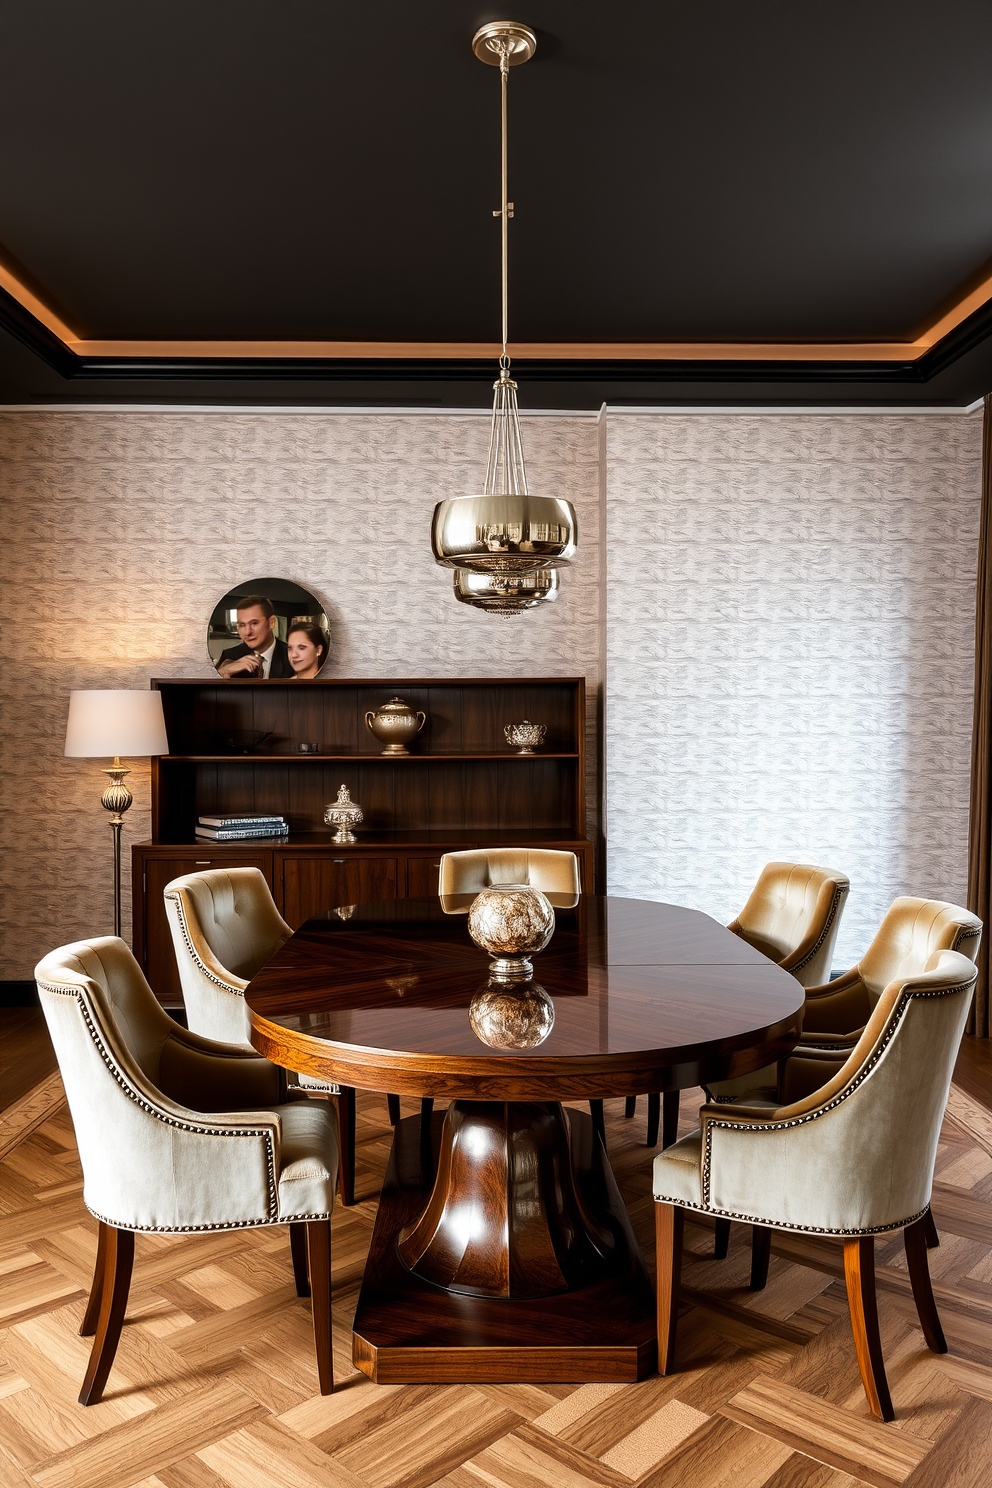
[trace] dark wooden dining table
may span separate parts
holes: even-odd
[[[348,1086],[450,1102],[446,1110],[397,1124],[354,1323],[354,1362],[377,1381],[633,1381],[655,1368],[654,1294],[605,1150],[588,1114],[561,1103],[683,1089],[763,1068],[795,1045],[804,993],[797,981],[705,913],[650,901],[583,895],[577,903],[559,898],[552,942],[535,958],[532,980],[509,986],[510,1008],[533,1007],[535,1017],[492,1023],[508,988],[489,979],[489,958],[467,935],[469,895],[457,900],[412,899],[338,907],[306,922],[251,982],[246,993],[253,1045],[278,1064]]]

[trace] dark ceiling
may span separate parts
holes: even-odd
[[[510,14],[537,30],[537,57],[511,75],[511,338],[526,341],[909,341],[992,270],[992,3],[980,0],[844,0],[796,5],[795,0],[535,0],[507,9],[457,0],[141,0],[0,0],[7,63],[0,98],[0,258],[84,339],[223,339],[489,342],[498,335],[498,73],[473,59],[469,40],[480,22]],[[87,399],[481,402],[492,374],[482,364],[133,365],[125,358],[71,371],[8,303],[0,357],[0,398]],[[530,405],[610,401],[966,401],[992,387],[992,320],[986,307],[922,368],[736,364],[520,364]]]

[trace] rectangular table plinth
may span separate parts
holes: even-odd
[[[436,1114],[429,1129],[413,1116],[397,1124],[354,1322],[353,1361],[367,1376],[380,1383],[449,1382],[635,1382],[656,1368],[655,1296],[609,1162],[587,1114],[568,1110],[575,1186],[588,1211],[616,1235],[615,1267],[607,1277],[581,1289],[553,1297],[523,1300],[470,1297],[449,1292],[420,1279],[403,1265],[396,1252],[398,1233],[421,1213],[432,1190],[443,1114]]]

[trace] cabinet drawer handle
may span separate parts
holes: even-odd
[[[347,860],[341,859],[334,859],[331,861],[335,864],[345,864]]]
[[[212,860],[195,860],[194,866],[209,866]]]

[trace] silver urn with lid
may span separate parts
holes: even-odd
[[[349,844],[357,841],[352,828],[363,821],[363,812],[359,805],[353,802],[348,787],[343,783],[339,788],[336,801],[325,807],[324,818],[325,824],[337,826],[337,830],[331,840],[336,844]]]

